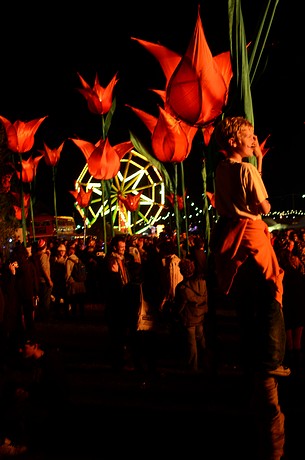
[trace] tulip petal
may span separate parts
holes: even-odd
[[[78,146],[84,155],[87,162],[94,149],[95,151],[96,146],[90,142],[78,139],[70,138],[68,138],[72,141]]]
[[[180,61],[181,57],[180,55],[159,44],[155,44],[150,42],[131,37],[131,39],[136,41],[148,50],[159,62],[161,66],[167,81],[169,80]]]
[[[142,110],[138,109],[126,104],[126,106],[132,109],[135,114],[139,117],[146,126],[150,132],[152,134],[156,126],[158,120],[157,117],[153,116]]]

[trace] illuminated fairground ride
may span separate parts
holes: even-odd
[[[164,208],[165,198],[165,185],[161,174],[157,167],[147,158],[133,149],[121,159],[121,165],[120,170],[116,176],[110,181],[105,181],[104,185],[92,177],[88,171],[88,165],[86,164],[79,176],[76,182],[76,191],[82,186],[87,193],[91,188],[93,192],[88,208],[82,208],[76,203],[76,207],[81,215],[87,228],[91,227],[99,217],[105,215],[108,221],[111,214],[112,225],[115,230],[120,232],[133,234],[146,232],[151,227],[158,221]],[[135,211],[129,211],[119,197],[125,198],[131,194],[138,197],[140,193],[139,204]]]

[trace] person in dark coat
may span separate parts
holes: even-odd
[[[131,261],[128,254],[126,254],[126,238],[122,235],[117,235],[112,240],[110,246],[110,250],[105,259],[105,269],[106,289],[105,296],[106,318],[109,332],[111,364],[114,370],[122,370],[130,368],[136,368],[138,364],[136,332],[137,332],[137,323],[140,300],[140,292],[138,283],[132,281],[132,278],[136,279],[138,274],[135,263]]]
[[[16,273],[16,284],[18,308],[20,309],[22,315],[24,328],[25,340],[33,338],[35,323],[34,319],[35,317],[35,300],[38,301],[39,285],[39,280],[36,268],[32,258],[29,254],[28,249],[23,244],[19,244],[14,249],[12,255],[14,260],[16,259],[18,266]]]

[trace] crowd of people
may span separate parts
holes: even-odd
[[[1,377],[2,384],[0,402],[6,413],[16,406],[17,419],[6,427],[6,417],[0,428],[0,452],[10,455],[26,452],[20,429],[19,419],[25,405],[20,395],[29,395],[22,377],[24,368],[29,369],[31,363],[35,385],[31,385],[31,391],[37,392],[42,383],[35,380],[37,375],[35,368],[45,361],[45,352],[37,341],[36,330],[38,322],[48,323],[54,321],[85,321],[87,304],[98,304],[103,308],[109,336],[109,363],[115,373],[132,369],[152,378],[158,374],[158,346],[157,342],[158,326],[170,328],[177,345],[177,363],[190,372],[197,372],[203,365],[202,354],[205,350],[204,316],[208,310],[206,281],[207,257],[204,241],[199,235],[191,236],[191,247],[188,258],[178,257],[175,236],[165,232],[158,237],[118,234],[109,242],[107,254],[102,251],[102,246],[94,236],[87,237],[86,244],[79,239],[61,241],[40,239],[27,245],[17,242],[11,251],[10,258],[1,267],[0,301]],[[149,305],[150,327],[140,328],[139,323],[139,312],[142,301]],[[85,278],[80,281],[77,277],[75,267],[80,264],[85,268]],[[188,260],[191,264],[191,270],[186,270],[185,264]],[[177,284],[182,294],[176,295]],[[8,382],[10,398],[6,398]],[[197,302],[200,316],[196,311]],[[18,383],[14,378],[18,374]]]
[[[158,236],[118,234],[110,240],[105,254],[102,244],[92,236],[83,241],[77,239],[62,241],[39,239],[31,244],[15,244],[8,261],[1,267],[0,290],[0,334],[1,370],[7,369],[33,345],[32,356],[39,361],[43,354],[35,340],[35,326],[38,322],[84,320],[86,315],[86,304],[103,304],[109,339],[109,361],[113,371],[120,372],[131,369],[152,377],[158,374],[158,332],[165,324],[170,334],[177,366],[190,373],[209,372],[211,365],[207,359],[214,342],[209,335],[218,303],[232,301],[242,324],[241,362],[245,370],[255,376],[257,407],[263,408],[258,413],[258,426],[264,427],[262,450],[275,455],[271,458],[281,458],[284,444],[284,416],[279,405],[277,377],[288,377],[293,370],[296,374],[303,371],[303,332],[305,320],[305,230],[292,229],[270,232],[260,216],[270,211],[268,195],[261,177],[262,169],[262,153],[251,123],[241,117],[230,117],[220,122],[215,131],[217,141],[225,156],[216,169],[215,206],[220,217],[213,229],[209,248],[201,234],[189,235],[187,240],[181,235],[179,249],[175,233],[164,231]],[[3,430],[0,434],[0,446],[9,453],[17,449]],[[257,166],[245,161],[254,155],[257,160]]]
[[[172,338],[172,345],[178,367],[188,372],[208,371],[212,365],[207,360],[214,345],[207,332],[213,317],[214,302],[222,298],[215,295],[214,273],[210,273],[208,254],[204,238],[199,235],[189,235],[189,253],[184,255],[183,248],[185,242],[182,236],[180,256],[177,249],[175,236],[166,232],[158,237],[119,234],[111,240],[106,255],[95,237],[88,237],[85,246],[82,240],[58,241],[41,239],[30,245],[16,244],[11,253],[10,259],[1,268],[1,365],[3,369],[25,356],[24,351],[30,346],[40,348],[35,339],[35,323],[42,321],[81,321],[85,319],[87,305],[93,303],[103,305],[110,340],[109,360],[114,371],[134,370],[154,376],[158,371],[158,327],[168,327]],[[272,245],[285,272],[283,309],[286,327],[286,360],[293,370],[301,371],[303,367],[303,350],[302,335],[305,319],[303,304],[305,281],[304,254],[305,250],[305,230],[275,230],[271,235]],[[142,298],[148,303],[153,321],[148,330],[139,330],[138,326],[140,303]],[[71,276],[74,264],[80,259],[86,267],[86,280],[75,282]],[[2,444],[9,452],[24,447],[11,443],[9,434],[2,439]],[[82,283],[82,289],[70,290],[73,283]]]

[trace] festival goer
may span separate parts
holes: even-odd
[[[53,282],[51,278],[51,270],[50,259],[51,253],[47,246],[47,242],[43,239],[39,239],[37,245],[33,258],[38,275],[39,279],[39,302],[37,311],[36,320],[40,320],[45,321],[49,319],[50,311],[51,299],[51,295],[53,286]]]
[[[29,250],[22,244],[17,244],[12,253],[12,258],[18,262],[18,268],[16,271],[16,282],[17,300],[23,316],[23,320],[25,339],[33,339],[33,337],[35,326],[35,311],[36,307],[35,304],[39,298],[39,280],[37,270],[32,257],[29,254]]]
[[[111,239],[110,247],[105,259],[106,269],[105,276],[106,280],[105,287],[105,309],[110,341],[110,356],[111,364],[114,370],[122,370],[130,368],[134,369],[138,366],[137,349],[137,324],[140,299],[140,292],[132,282],[130,270],[131,263],[129,260],[129,268],[125,258],[126,250],[126,239],[124,235],[117,235]],[[131,269],[136,273],[134,269],[134,262]]]
[[[175,292],[175,301],[174,303],[177,316],[183,328],[184,333],[182,338],[185,344],[183,348],[186,352],[184,358],[185,364],[185,368],[190,371],[196,372],[200,369],[203,369],[205,350],[206,352],[206,344],[204,318],[208,310],[208,298],[206,282],[202,276],[196,275],[195,262],[186,258],[179,261],[179,266],[183,279],[176,287]]]
[[[211,247],[214,254],[217,277],[219,289],[225,294],[229,294],[235,276],[239,268],[249,257],[253,258],[263,275],[270,291],[270,302],[265,327],[266,333],[262,340],[265,344],[265,351],[260,360],[259,370],[269,375],[288,376],[291,370],[282,365],[285,354],[285,327],[282,306],[284,271],[279,265],[275,252],[270,242],[268,227],[262,219],[262,214],[268,214],[271,208],[266,189],[261,177],[262,167],[262,153],[252,125],[249,121],[242,117],[227,117],[218,124],[215,129],[215,137],[220,147],[225,153],[225,158],[219,162],[216,170],[215,191],[215,201],[216,209],[220,217],[215,227]],[[257,168],[249,162],[243,161],[255,155],[257,159]]]
[[[277,255],[281,266],[285,271],[283,283],[284,288],[283,301],[283,312],[285,321],[286,333],[286,358],[291,368],[297,372],[301,371],[303,366],[303,344],[302,342],[305,323],[305,268],[299,256],[297,250],[295,253],[296,240],[290,238],[286,245],[280,249],[277,249]]]
[[[86,266],[87,274],[86,285],[87,301],[89,304],[93,304],[98,303],[99,294],[99,290],[100,286],[98,277],[99,273],[99,263],[97,253],[99,252],[97,248],[97,240],[92,237],[88,237],[86,241],[86,246],[81,252],[80,256],[82,260]]]
[[[193,261],[194,260],[196,271],[196,273],[206,278],[207,274],[207,269],[208,265],[207,260],[207,254],[205,250],[205,242],[203,238],[199,235],[196,235],[193,239],[193,243],[190,249],[190,257]]]
[[[72,319],[76,319],[78,315],[80,319],[84,319],[85,313],[86,290],[86,286],[85,281],[78,281],[73,278],[72,272],[74,265],[78,263],[80,259],[76,253],[77,249],[77,245],[75,241],[71,241],[68,245],[68,256],[65,263],[66,269],[66,275],[67,297],[67,301],[71,310]]]
[[[227,296],[234,294],[238,304],[244,307],[252,300],[250,292],[244,290],[246,283],[240,283],[237,288],[236,280],[248,263],[258,277],[256,292],[261,292],[261,300],[255,304],[261,314],[253,316],[256,336],[255,345],[248,357],[247,367],[253,370],[258,390],[254,393],[258,400],[255,407],[261,406],[261,411],[258,415],[258,428],[263,428],[260,434],[260,458],[273,458],[280,459],[284,452],[285,433],[284,428],[284,417],[278,402],[278,385],[276,376],[290,376],[291,370],[283,365],[285,354],[285,326],[283,314],[283,270],[280,266],[274,250],[271,244],[268,228],[262,219],[262,214],[268,214],[271,208],[266,189],[261,176],[263,155],[252,124],[242,116],[225,118],[217,124],[214,132],[215,138],[224,156],[216,168],[215,193],[215,207],[220,217],[214,228],[211,240],[211,249],[214,258],[219,291]],[[253,155],[257,158],[257,168],[249,160]],[[252,279],[251,269],[245,279]]]
[[[163,285],[164,297],[162,304],[160,308],[165,320],[168,319],[171,323],[172,315],[171,316],[175,295],[175,289],[179,282],[183,280],[183,276],[180,272],[179,263],[181,259],[177,254],[177,246],[172,239],[167,239],[160,242],[159,248],[163,266],[162,285]]]
[[[62,243],[57,246],[56,255],[51,260],[51,273],[53,284],[52,294],[54,297],[54,312],[55,318],[59,319],[63,317],[68,318],[67,286],[66,288],[66,270],[67,250],[65,244]]]

